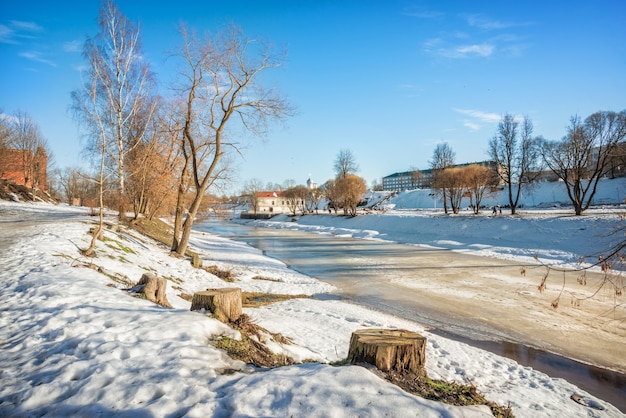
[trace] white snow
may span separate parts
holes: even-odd
[[[196,233],[191,244],[201,254],[205,264],[233,270],[238,280],[230,284],[191,266],[189,261],[169,257],[167,249],[128,230],[122,233],[106,232],[106,241],[98,243],[98,258],[86,259],[78,250],[89,245],[87,231],[94,220],[86,210],[68,207],[0,201],[0,399],[0,416],[127,416],[350,417],[359,416],[482,417],[491,415],[487,407],[455,407],[409,395],[362,366],[333,366],[328,363],[346,358],[351,331],[364,327],[392,327],[418,331],[428,338],[426,369],[430,377],[475,384],[488,399],[503,405],[510,404],[516,417],[583,416],[613,417],[624,416],[614,406],[593,397],[562,379],[555,379],[513,361],[427,332],[421,325],[336,300],[295,299],[245,311],[253,320],[272,332],[279,332],[293,340],[294,345],[273,346],[300,361],[317,361],[263,371],[233,360],[210,343],[221,336],[239,338],[238,332],[201,313],[188,311],[190,304],[178,295],[212,287],[236,286],[251,291],[312,295],[332,291],[334,287],[293,271],[249,246],[205,233]],[[337,217],[302,217],[297,223],[279,219],[271,226],[303,228],[330,234],[439,246],[503,257],[530,257],[536,252],[546,259],[572,262],[581,248],[559,242],[560,252],[550,251],[556,246],[533,240],[527,228],[543,228],[534,218],[447,217],[446,241],[425,234],[425,214],[396,212],[355,217],[347,229]],[[152,271],[168,279],[168,298],[175,309],[166,309],[129,295],[124,285],[82,265],[92,262],[105,271],[137,283],[143,272]],[[567,230],[551,239],[564,241],[570,232],[580,234],[570,241],[588,240],[611,216],[585,217],[590,226],[583,230],[566,216],[554,218],[550,231]],[[497,229],[518,227],[526,245],[515,245],[498,238]],[[581,406],[569,398],[575,393],[587,396],[605,409],[601,410]],[[477,229],[494,231],[478,239],[463,232]],[[397,221],[411,218],[412,231],[403,231]],[[253,280],[257,274],[274,280]],[[426,235],[425,239],[410,239],[415,235]]]

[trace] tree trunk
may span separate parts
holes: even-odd
[[[159,278],[150,273],[144,273],[136,287],[143,286],[139,291],[140,293],[144,294],[147,299],[159,305],[170,308],[172,307],[166,297],[167,280],[164,278]]]
[[[240,288],[222,288],[218,289],[208,289],[204,291],[194,293],[190,310],[192,311],[204,309],[213,313],[216,319],[226,323],[235,321],[242,315],[242,296]]]
[[[362,362],[374,365],[381,371],[409,371],[421,375],[425,375],[425,360],[426,338],[414,332],[403,330],[379,329],[362,329],[352,333],[348,355],[348,359],[352,364]]]

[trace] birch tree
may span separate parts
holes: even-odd
[[[276,56],[271,47],[262,42],[258,42],[246,37],[240,28],[232,25],[213,38],[199,39],[182,27],[183,44],[178,55],[184,62],[184,69],[181,75],[183,82],[180,91],[185,107],[183,121],[183,150],[189,162],[180,174],[183,178],[188,171],[192,181],[192,195],[184,210],[177,210],[172,251],[179,256],[184,256],[188,245],[192,226],[206,192],[219,178],[223,159],[229,152],[241,153],[240,146],[232,140],[230,128],[241,128],[243,132],[258,135],[265,133],[271,121],[281,119],[290,113],[289,105],[276,92],[264,88],[260,81],[261,75],[268,70],[278,67],[282,61],[282,56]],[[206,156],[204,160],[199,159],[202,155]],[[179,201],[183,200],[179,193]]]
[[[96,36],[87,38],[83,48],[83,55],[88,62],[83,88],[72,93],[74,101],[93,101],[91,111],[80,114],[80,118],[93,118],[97,114],[100,133],[97,140],[89,145],[95,150],[104,149],[106,166],[116,178],[120,219],[125,217],[126,183],[127,172],[126,165],[127,156],[143,139],[146,128],[150,122],[156,101],[150,100],[154,84],[152,73],[143,55],[139,28],[126,18],[111,0],[105,0],[100,10],[98,22],[100,30]],[[75,109],[85,108],[78,104]],[[89,97],[93,91],[96,97]],[[152,106],[146,110],[145,104]]]

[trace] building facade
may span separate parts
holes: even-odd
[[[412,170],[414,171],[398,172],[382,178],[382,183],[383,191],[393,191],[400,192],[406,190],[410,190],[422,188],[430,188],[432,184],[432,177],[431,170]]]
[[[282,191],[264,191],[262,192],[256,192],[257,204],[257,213],[263,214],[262,213],[274,215],[277,214],[286,213],[289,211]]]
[[[16,183],[16,184],[47,191],[47,155],[44,149],[40,148],[34,153],[28,150],[26,151],[14,149],[2,148],[0,151],[0,178],[10,180]]]
[[[388,176],[382,178],[382,183],[383,191],[392,191],[399,192],[407,190],[422,189],[432,188],[432,178],[433,170],[428,169],[426,170],[417,170],[394,173]],[[452,167],[464,167],[475,164],[477,165],[486,166],[496,171],[496,164],[492,161],[483,161],[481,162],[477,162],[453,165]]]

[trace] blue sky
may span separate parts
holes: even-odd
[[[368,184],[396,171],[427,168],[436,144],[445,141],[454,149],[458,163],[486,160],[488,140],[494,135],[499,118],[505,113],[528,116],[534,122],[535,134],[551,139],[561,139],[572,115],[584,117],[598,110],[626,110],[626,0],[566,1],[402,1],[398,0],[324,1],[170,1],[117,0],[116,4],[129,19],[139,23],[145,52],[157,74],[163,96],[174,77],[174,61],[166,59],[181,41],[176,27],[181,21],[200,32],[215,32],[231,21],[241,26],[249,37],[265,37],[289,52],[285,64],[266,78],[266,84],[277,88],[297,109],[297,115],[272,129],[265,140],[251,140],[237,164],[239,182],[254,178],[279,184],[290,178],[303,184],[310,174],[319,184],[333,176],[333,163],[340,149],[351,149]],[[54,153],[58,166],[83,165],[80,136],[68,110],[71,91],[80,86],[81,47],[87,35],[96,35],[99,1],[4,1],[0,5],[0,109],[5,113],[25,110],[38,122]]]

